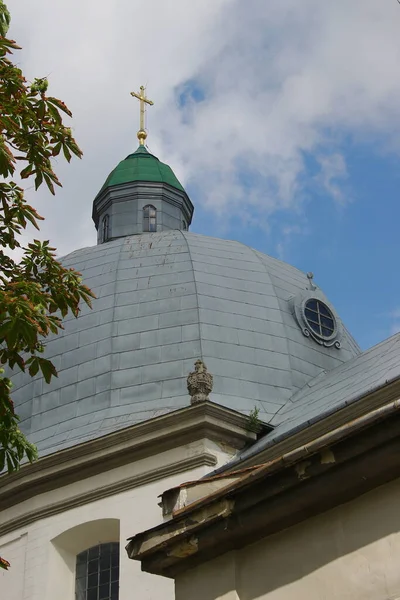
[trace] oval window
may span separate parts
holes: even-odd
[[[318,336],[327,339],[332,337],[336,331],[336,322],[331,310],[321,301],[317,299],[309,299],[304,306],[304,314],[308,327]]]

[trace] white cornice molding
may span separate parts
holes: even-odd
[[[218,443],[225,443],[237,450],[256,440],[256,434],[248,430],[248,418],[232,410],[207,401],[203,403],[196,404],[117,431],[44,457],[32,464],[24,464],[17,473],[0,476],[0,511],[37,495],[138,460],[149,457],[200,439],[209,439]]]
[[[217,461],[214,455],[205,452],[195,456],[180,460],[146,472],[141,474],[132,476],[105,486],[103,485],[93,490],[67,498],[55,503],[49,503],[44,506],[26,513],[14,519],[9,520],[0,526],[0,537],[27,526],[41,519],[49,517],[77,507],[151,483],[159,480],[203,466],[207,466],[212,467],[216,465]]]

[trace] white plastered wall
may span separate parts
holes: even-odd
[[[189,571],[178,577],[176,584],[176,600],[398,600],[400,594],[400,478],[346,504],[238,551],[229,553]]]
[[[140,563],[128,559],[125,549],[128,537],[162,522],[161,510],[158,504],[158,496],[166,490],[189,480],[200,478],[213,467],[201,466],[107,497],[43,518],[0,539],[0,555],[8,559],[12,564],[10,571],[0,571],[0,600],[75,600],[75,555],[86,548],[107,541],[120,541],[120,600],[174,600],[174,585],[172,580],[141,573]],[[25,515],[32,511],[49,508],[61,502],[94,490],[101,490],[106,486],[205,453],[214,454],[218,466],[228,459],[227,453],[215,443],[208,440],[201,440],[114,469],[35,497],[2,512],[0,524]]]

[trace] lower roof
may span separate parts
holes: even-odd
[[[230,463],[218,471],[235,468],[249,459],[257,460],[257,455],[265,451],[270,447],[334,413],[358,401],[362,402],[364,398],[400,380],[400,332],[329,372],[322,372],[316,377],[312,379],[285,404],[276,414],[270,422],[274,429],[250,448],[241,453]]]

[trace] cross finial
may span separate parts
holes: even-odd
[[[155,103],[146,97],[145,88],[144,86],[140,86],[140,93],[131,92],[131,95],[136,98],[140,101],[140,127],[138,133],[137,131],[137,136],[139,140],[139,145],[143,146],[147,137],[147,133],[145,130],[145,104],[153,105]]]

